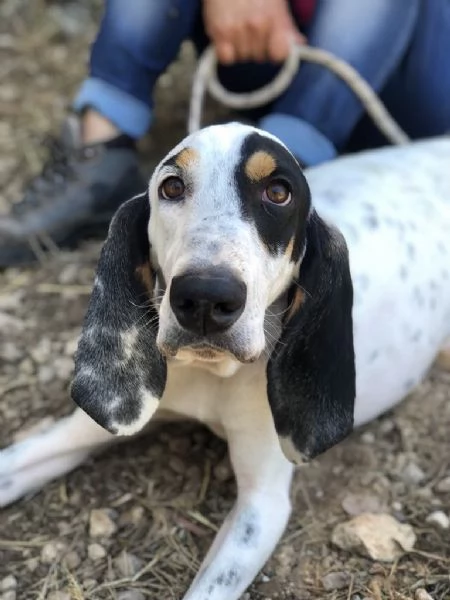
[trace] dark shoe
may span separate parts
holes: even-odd
[[[133,142],[124,135],[105,143],[82,145],[80,138],[80,123],[76,117],[69,117],[65,123],[59,140],[53,140],[49,159],[41,174],[32,180],[25,192],[22,200],[12,206],[10,215],[0,216],[0,268],[31,263],[48,251],[60,247],[76,247],[81,240],[91,237],[105,237],[112,215],[124,201],[145,190],[146,184],[139,169],[136,149]]]

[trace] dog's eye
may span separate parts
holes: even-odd
[[[290,202],[291,198],[291,192],[287,184],[282,181],[278,180],[274,180],[267,186],[263,193],[263,199],[272,203],[279,205],[286,205]]]
[[[179,199],[183,196],[185,189],[184,183],[181,178],[175,176],[171,176],[166,179],[162,183],[160,187],[160,193],[163,198],[169,200],[174,200]]]

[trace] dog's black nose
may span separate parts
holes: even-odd
[[[247,292],[246,285],[230,273],[217,271],[181,275],[173,278],[170,291],[170,301],[172,309],[180,325],[190,331],[203,336],[210,334],[224,331],[237,321],[245,307]]]

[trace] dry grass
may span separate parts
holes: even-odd
[[[115,599],[125,589],[139,589],[147,598],[180,599],[234,499],[234,482],[221,476],[215,466],[226,457],[226,446],[203,429],[190,425],[171,425],[92,460],[72,474],[0,513],[0,577],[12,573],[18,578],[18,600],[51,598],[52,592],[64,590],[72,600]],[[267,598],[346,600],[367,597],[376,600],[412,600],[417,589],[426,589],[434,600],[450,599],[450,535],[427,524],[425,518],[437,506],[449,511],[449,495],[436,491],[436,483],[450,471],[450,375],[436,369],[416,394],[394,412],[368,427],[364,435],[361,431],[296,475],[292,493],[294,512],[287,531],[276,552],[250,591],[251,600]],[[6,333],[0,332],[0,342],[13,342],[17,357],[0,360],[0,447],[10,442],[16,432],[50,414],[58,417],[72,409],[67,395],[71,354],[85,309],[99,247],[93,243],[70,255],[63,253],[38,269],[0,273],[0,311],[17,320]],[[41,163],[40,138],[58,125],[85,69],[88,43],[96,31],[92,23],[75,38],[64,39],[49,19],[46,3],[37,0],[6,23],[0,19],[1,83],[0,92],[0,176],[2,183],[0,209],[17,198],[21,184]],[[418,536],[416,550],[390,566],[336,550],[330,543],[331,527],[346,518],[340,502],[351,491],[375,495],[400,519],[413,525]],[[188,55],[161,83],[157,96],[158,123],[151,137],[142,144],[148,169],[185,131],[186,97],[190,60]],[[114,536],[101,542],[108,554],[95,562],[88,557],[88,518],[93,508],[111,508],[118,530]],[[410,457],[426,474],[420,486],[403,482],[400,457]],[[346,571],[351,577],[344,589],[324,591],[322,576],[335,571]],[[124,549],[141,560],[135,573],[123,576],[115,559]],[[49,563],[41,560],[41,551],[48,542],[61,544],[57,558]]]

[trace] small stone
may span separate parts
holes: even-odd
[[[92,589],[93,588],[97,586],[98,584],[97,580],[90,578],[88,578],[82,582],[82,587],[86,590]]]
[[[227,454],[220,462],[216,464],[213,470],[214,477],[221,482],[225,482],[229,480],[233,477],[233,472],[230,461]]]
[[[21,320],[7,313],[0,312],[0,331],[2,331],[2,334],[6,336],[9,335],[16,335],[24,330],[24,322]]]
[[[127,590],[122,592],[117,595],[117,600],[145,600],[145,597],[143,593],[138,590]]]
[[[16,600],[17,598],[16,590],[9,590],[5,592],[0,596],[0,600]]]
[[[81,564],[81,559],[79,555],[75,551],[71,551],[66,554],[65,559],[65,564],[69,570],[70,571],[71,571],[75,569]]]
[[[56,376],[55,368],[51,365],[41,365],[38,372],[38,380],[41,384],[45,385],[55,380]]]
[[[414,600],[433,600],[432,596],[424,589],[422,588],[418,588],[415,592]]]
[[[176,473],[181,475],[186,473],[186,465],[184,461],[178,457],[176,456],[171,456],[168,463],[170,468]]]
[[[349,584],[351,580],[351,577],[349,573],[341,571],[342,572],[335,572],[329,573],[322,578],[322,585],[326,591],[338,590],[346,588]]]
[[[65,343],[64,349],[64,353],[66,356],[73,357],[77,349],[79,340],[79,336],[78,335],[74,338],[69,340]]]
[[[136,506],[120,515],[119,520],[119,525],[122,526],[132,525],[135,526],[139,524],[142,520],[144,516],[145,512],[143,506]]]
[[[76,283],[79,275],[79,264],[73,263],[65,266],[60,273],[58,277],[58,282],[64,285],[68,285]]]
[[[71,594],[69,592],[61,591],[53,591],[55,592],[51,592],[47,597],[47,600],[71,600],[72,598]]]
[[[440,528],[445,530],[450,528],[450,519],[448,515],[441,510],[437,510],[429,514],[426,519],[426,522],[439,527]]]
[[[54,372],[58,379],[65,381],[70,379],[73,373],[74,365],[73,359],[68,357],[62,356],[54,359],[53,366]]]
[[[438,482],[435,487],[436,491],[440,493],[450,493],[450,476],[448,476]]]
[[[0,345],[0,358],[4,361],[9,363],[13,363],[18,361],[23,358],[23,353],[21,349],[15,344],[11,342],[5,342]]]
[[[89,529],[89,533],[90,537],[96,538],[105,537],[109,537],[115,533],[117,527],[110,515],[112,513],[107,509],[95,509],[90,512]]]
[[[406,483],[415,485],[421,483],[425,479],[426,475],[422,469],[414,462],[411,461],[406,464],[401,474],[402,479]]]
[[[127,590],[120,592],[117,596],[117,600],[145,600],[145,597],[143,593],[138,590]]]
[[[369,494],[359,493],[350,493],[345,496],[342,502],[342,507],[347,514],[351,516],[356,516],[363,513],[379,513],[383,511],[383,504],[379,497]]]
[[[43,364],[47,362],[50,357],[51,353],[51,342],[49,338],[45,337],[40,340],[40,341],[35,347],[30,350],[30,354],[35,363],[39,364]]]
[[[115,567],[123,577],[132,577],[139,571],[143,568],[144,562],[136,556],[123,550],[114,560],[113,563]]]
[[[413,528],[409,525],[400,523],[389,514],[374,514],[366,513],[357,516],[346,522],[338,524],[332,532],[332,542],[340,548],[349,551],[354,551],[378,561],[385,562],[392,562],[414,547],[416,538]]]
[[[66,549],[66,545],[61,542],[49,542],[43,546],[41,553],[40,559],[42,563],[46,564],[50,564],[60,559],[61,555],[63,554]]]
[[[17,587],[17,579],[12,575],[10,575],[1,580],[0,585],[0,590],[3,591],[15,590]]]
[[[97,543],[94,543],[89,545],[87,550],[88,556],[90,560],[95,561],[99,560],[105,557],[107,553],[104,547]]]
[[[361,439],[362,442],[366,444],[372,444],[374,443],[376,439],[374,433],[369,431],[362,433],[360,440]]]

